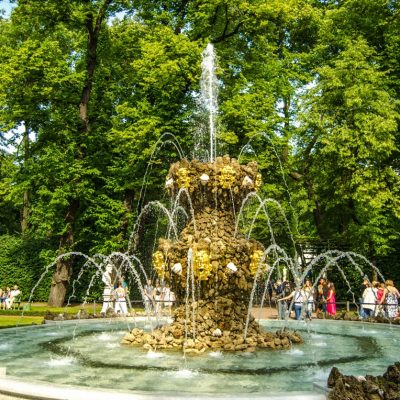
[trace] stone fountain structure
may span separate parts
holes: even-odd
[[[247,195],[261,186],[261,177],[255,162],[241,166],[235,159],[225,156],[217,158],[212,162],[205,162],[182,160],[171,166],[166,181],[166,188],[173,199],[178,199],[185,207],[191,217],[176,242],[161,238],[157,251],[153,255],[153,264],[159,279],[168,283],[175,293],[178,305],[174,313],[173,322],[149,333],[136,329],[125,336],[122,343],[142,346],[148,349],[182,349],[187,353],[196,353],[208,350],[243,351],[253,351],[257,348],[282,349],[302,341],[301,337],[296,333],[285,331],[275,333],[263,332],[254,317],[247,318],[250,296],[256,277],[266,273],[267,265],[262,244],[254,240],[247,240],[239,233],[235,234],[235,215]]]

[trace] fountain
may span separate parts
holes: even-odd
[[[205,163],[183,160],[172,165],[166,179],[166,186],[171,196],[182,197],[181,201],[191,210],[191,219],[176,241],[162,239],[157,250],[153,255],[153,263],[160,280],[168,282],[175,292],[178,302],[182,304],[175,309],[174,322],[148,334],[137,329],[125,336],[123,343],[141,345],[148,349],[154,348],[171,349],[183,347],[184,351],[198,353],[206,350],[253,351],[257,348],[282,349],[301,342],[300,335],[286,331],[277,333],[263,332],[259,325],[252,316],[248,319],[248,310],[250,297],[256,278],[267,272],[263,246],[255,240],[248,240],[243,236],[235,232],[235,210],[239,209],[245,197],[261,186],[261,177],[257,170],[257,164],[240,165],[235,159],[225,156],[216,158],[214,162]],[[179,264],[179,270],[174,272]]]
[[[0,392],[16,393],[43,398],[87,398],[148,399],[161,396],[166,399],[174,399],[180,396],[208,399],[218,397],[243,399],[249,396],[267,399],[326,399],[325,394],[317,389],[324,386],[331,367],[338,365],[345,374],[381,374],[388,364],[396,362],[399,339],[398,326],[336,321],[322,321],[256,320],[250,312],[258,283],[266,283],[283,265],[285,274],[290,272],[298,287],[313,268],[318,266],[319,277],[332,268],[337,268],[348,282],[339,264],[343,261],[350,263],[363,275],[361,264],[374,268],[366,259],[356,254],[332,251],[319,255],[304,268],[300,267],[293,236],[281,206],[273,199],[263,199],[256,193],[262,182],[255,162],[243,166],[230,156],[218,157],[215,126],[216,106],[216,84],[213,48],[209,45],[205,52],[203,65],[205,77],[203,103],[209,114],[209,142],[206,150],[204,137],[195,138],[193,161],[184,159],[172,165],[166,178],[165,187],[172,199],[172,211],[159,202],[151,202],[143,208],[132,234],[128,252],[89,257],[80,253],[69,253],[60,257],[80,256],[86,261],[77,277],[84,275],[87,264],[96,267],[86,294],[100,278],[105,284],[104,297],[109,296],[111,273],[129,272],[144,299],[143,279],[147,281],[146,271],[135,253],[138,227],[143,216],[150,210],[156,210],[167,217],[169,227],[165,238],[160,240],[153,254],[153,264],[159,279],[170,284],[178,300],[173,319],[156,316],[113,318],[55,322],[42,326],[1,330],[0,335],[0,366],[6,367],[6,377],[0,377]],[[281,215],[293,243],[291,256],[276,243],[269,215],[269,205]],[[270,235],[270,245],[266,248],[250,238],[255,219],[260,212],[265,213]],[[253,201],[257,204],[247,235],[240,233],[239,224],[247,205]],[[188,221],[180,233],[175,220],[180,212]],[[56,260],[44,270],[43,277],[56,264]],[[263,305],[265,290],[260,301]]]

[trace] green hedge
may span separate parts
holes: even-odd
[[[0,286],[3,290],[8,286],[12,288],[13,285],[18,285],[22,293],[22,298],[25,302],[29,297],[32,290],[39,280],[44,272],[45,267],[51,260],[51,252],[45,251],[46,247],[46,243],[28,237],[8,235],[2,235],[0,238]],[[32,300],[39,301],[46,301],[49,294],[51,279],[51,271],[43,276],[42,280],[33,293]]]

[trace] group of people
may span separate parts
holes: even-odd
[[[288,281],[277,281],[274,285],[274,290],[276,295],[278,311],[278,317],[283,320],[294,310],[296,321],[304,318],[311,319],[313,311],[327,315],[336,316],[336,296],[335,287],[333,283],[321,277],[315,289],[310,280],[306,279],[303,285],[292,283]],[[370,282],[366,277],[360,289],[360,303],[359,314],[361,318],[367,318],[377,316],[382,316],[391,319],[400,317],[399,306],[400,292],[394,285],[393,280],[386,280],[383,284],[376,281]]]
[[[321,278],[317,286],[316,291],[310,279],[306,279],[303,286],[292,284],[288,281],[281,282],[277,281],[275,285],[275,291],[277,299],[278,311],[278,315],[280,319],[285,319],[291,312],[291,306],[293,307],[295,314],[295,319],[298,320],[304,318],[311,320],[313,311],[322,312],[326,315],[328,314],[333,316],[336,315],[336,294],[334,284],[328,281],[324,278]]]
[[[370,282],[366,277],[361,286],[360,310],[359,308],[360,318],[368,318],[376,316],[383,316],[390,319],[398,318],[399,314],[399,302],[400,294],[398,289],[394,285],[393,280],[387,280],[383,283],[379,283],[378,281],[374,281]]]
[[[105,271],[102,275],[102,280],[104,284],[103,295],[103,306],[101,311],[101,315],[105,315],[109,309],[113,309],[116,315],[128,315],[129,295],[128,286],[122,277],[119,277],[113,280],[112,276],[113,272],[113,267],[110,265],[105,267]],[[172,306],[175,301],[175,293],[170,289],[169,285],[157,280],[154,287],[151,280],[148,280],[143,289],[144,295],[145,307],[148,312],[160,315],[166,309],[169,315],[172,316]],[[113,284],[114,280],[117,282],[117,284]]]
[[[125,316],[129,314],[128,309],[128,305],[129,299],[128,295],[129,293],[128,286],[125,280],[121,276],[117,279],[115,284],[113,283],[112,276],[113,269],[112,266],[107,266],[102,276],[102,280],[104,284],[103,295],[103,304],[101,312],[102,315],[105,315],[110,308],[117,314]]]
[[[21,291],[19,289],[17,285],[14,285],[12,291],[9,286],[3,291],[2,287],[1,289],[0,287],[0,309],[10,309],[12,308],[15,301],[18,301],[21,295]]]
[[[151,313],[154,312],[158,315],[162,313],[164,309],[167,310],[168,315],[171,316],[172,314],[172,306],[175,301],[175,294],[171,289],[168,284],[162,283],[158,279],[153,287],[152,281],[148,280],[146,285],[144,287],[145,303],[145,307],[147,311]]]

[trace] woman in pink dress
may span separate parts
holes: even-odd
[[[329,282],[328,285],[328,294],[326,300],[327,307],[326,309],[328,314],[332,315],[332,316],[336,315],[336,298],[334,284],[331,282]]]

